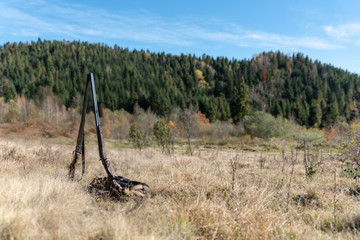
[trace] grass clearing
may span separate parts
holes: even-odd
[[[66,141],[48,141],[42,138],[32,141],[2,137],[0,141],[0,239],[355,239],[359,237],[360,221],[360,209],[358,196],[349,194],[349,187],[355,188],[353,179],[337,174],[336,185],[334,179],[334,164],[339,164],[331,160],[327,153],[322,153],[323,163],[320,171],[310,179],[306,179],[301,152],[293,167],[290,160],[284,162],[281,153],[275,152],[237,151],[231,148],[225,149],[216,149],[198,148],[193,156],[186,155],[184,148],[176,147],[174,155],[169,156],[161,153],[161,149],[149,148],[140,151],[127,148],[119,148],[122,144],[106,144],[106,150],[111,162],[111,168],[115,174],[148,183],[151,187],[154,195],[135,210],[129,211],[136,203],[132,201],[126,202],[112,202],[105,198],[97,198],[87,193],[87,187],[94,176],[106,176],[99,159],[95,141],[89,141],[86,149],[87,165],[86,175],[80,182],[67,180],[68,166],[74,146]],[[230,163],[237,153],[239,160],[235,165]],[[336,171],[340,172],[343,166],[339,165]],[[284,154],[290,159],[290,152]],[[265,159],[260,165],[259,158]],[[80,169],[78,165],[77,170],[79,175]]]

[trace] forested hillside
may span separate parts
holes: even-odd
[[[350,120],[358,116],[358,106],[360,77],[335,67],[312,60],[301,54],[289,56],[279,52],[262,53],[248,60],[238,60],[219,57],[184,55],[179,56],[162,53],[151,53],[147,51],[130,51],[117,46],[111,47],[101,44],[90,44],[85,42],[39,41],[28,43],[9,43],[0,48],[0,65],[1,95],[7,101],[22,94],[38,103],[50,89],[54,94],[58,96],[67,108],[76,108],[83,93],[87,73],[94,72],[99,101],[101,105],[112,110],[123,108],[131,113],[136,102],[144,109],[149,109],[160,115],[169,114],[175,106],[185,108],[191,104],[196,106],[212,121],[220,120],[238,122],[243,116],[248,102],[252,111],[261,110],[285,117],[294,119],[300,124],[306,126],[324,127],[335,122],[340,118]]]

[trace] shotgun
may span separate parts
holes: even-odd
[[[96,129],[98,144],[99,156],[103,166],[107,175],[107,178],[95,179],[93,180],[92,185],[93,187],[95,184],[99,185],[99,183],[104,185],[105,189],[112,195],[118,196],[125,195],[130,195],[134,196],[147,197],[150,192],[150,187],[145,183],[130,180],[121,176],[114,176],[109,168],[109,161],[105,153],[103,138],[100,123],[99,113],[98,108],[96,94],[94,77],[93,73],[88,74],[85,89],[82,113],[80,125],[78,133],[77,142],[76,148],[73,153],[73,159],[69,167],[69,172],[68,174],[70,179],[74,179],[75,169],[76,164],[81,154],[82,162],[82,170],[81,177],[83,177],[85,170],[85,154],[84,133],[85,119],[87,108],[88,98],[90,85],[91,85],[93,101]]]

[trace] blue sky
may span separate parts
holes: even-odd
[[[254,54],[266,51],[275,51],[279,50],[287,54],[301,52],[313,59],[317,59],[324,63],[328,63],[352,72],[360,73],[360,0],[334,0],[324,1],[320,0],[284,1],[280,0],[234,1],[216,1],[212,0],[202,1],[191,0],[171,1],[103,0],[72,1],[66,0],[61,1],[29,0],[0,0],[0,45],[9,42],[29,42],[39,38],[49,40],[77,40],[95,43],[101,42],[111,46],[115,44],[121,47],[149,50],[153,52],[162,52],[175,54],[188,53],[200,56],[204,53],[215,57],[220,56],[239,59],[250,59]]]

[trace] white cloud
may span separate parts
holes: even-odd
[[[296,51],[302,48],[312,49],[327,50],[338,49],[343,47],[339,45],[331,43],[321,39],[313,37],[295,37],[276,34],[272,34],[261,32],[255,32],[242,30],[235,27],[233,31],[229,30],[220,32],[212,32],[206,29],[197,29],[192,31],[193,36],[202,40],[220,42],[231,44],[235,46],[243,47],[248,46],[265,48],[284,49],[292,50]]]
[[[237,47],[250,47],[271,48],[296,51],[303,49],[314,49],[327,50],[340,48],[341,46],[317,37],[299,36],[289,36],[243,29],[238,25],[230,25],[226,22],[210,21],[203,22],[191,19],[172,21],[158,17],[146,12],[137,15],[113,14],[103,10],[93,9],[83,6],[76,5],[70,6],[57,4],[56,5],[40,0],[35,5],[19,0],[12,6],[0,2],[0,35],[11,34],[15,36],[36,36],[46,38],[57,36],[58,39],[74,39],[102,41],[109,38],[116,40],[126,40],[157,44],[164,44],[172,46],[203,47],[217,45],[225,45]],[[331,26],[326,27],[325,31],[329,34],[348,36],[351,29],[360,32],[360,24],[354,24],[335,27]],[[10,26],[6,32],[6,25]]]
[[[333,37],[339,39],[346,39],[350,40],[351,37],[360,37],[360,22],[353,22],[355,23],[350,23],[334,26],[331,25],[327,26],[324,27],[325,32],[331,37]]]

